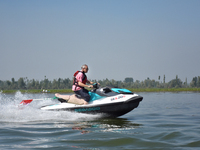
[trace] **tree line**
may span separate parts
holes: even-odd
[[[184,83],[181,79],[178,78],[178,76],[167,83],[165,81],[165,74],[163,80],[163,81],[164,82],[160,81],[160,75],[158,78],[159,82],[153,79],[148,78],[143,81],[140,82],[139,80],[134,81],[132,77],[128,77],[123,80],[125,81],[117,81],[113,79],[110,80],[106,78],[107,79],[99,80],[92,80],[93,82],[97,82],[101,84],[101,87],[107,86],[125,88],[189,88],[200,87],[200,76],[196,77],[194,77],[190,83],[187,83],[187,77]],[[0,90],[8,90],[35,89],[71,89],[73,83],[73,79],[65,78],[67,79],[62,79],[60,78],[52,80],[52,81],[46,78],[46,76],[45,75],[45,79],[40,81],[35,79],[29,80],[27,77],[23,78],[22,77],[17,80],[13,79],[4,81],[0,80]]]

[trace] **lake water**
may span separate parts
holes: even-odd
[[[138,108],[125,115],[115,119],[103,119],[96,115],[90,115],[67,112],[61,112],[43,111],[38,109],[40,106],[57,103],[56,100],[34,101],[24,109],[20,109],[16,106],[24,99],[53,97],[53,94],[22,94],[18,92],[15,94],[6,94],[0,93],[0,149],[63,149],[106,150],[117,149],[130,150],[134,149],[173,150],[187,150],[200,149],[200,93],[185,92],[175,93],[165,92],[167,93],[140,93],[138,94],[144,97]]]

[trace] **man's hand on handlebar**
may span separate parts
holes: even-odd
[[[87,87],[92,88],[93,88],[93,85],[90,85]]]

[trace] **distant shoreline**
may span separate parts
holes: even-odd
[[[142,89],[138,88],[140,89],[128,89],[131,91],[136,93],[139,92],[200,92],[200,88],[140,88]],[[49,89],[45,92],[44,92],[41,90],[2,90],[0,91],[1,93],[5,93],[9,94],[10,92],[10,94],[15,93],[18,91],[20,91],[22,93],[70,93],[74,92],[70,89]]]

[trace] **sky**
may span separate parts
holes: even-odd
[[[122,81],[127,77],[131,77],[135,80],[143,81],[148,78],[158,81],[158,76],[160,76],[162,82],[164,74],[166,78],[166,82],[176,78],[176,74],[184,83],[186,78],[188,82],[191,82],[193,77],[200,76],[200,71],[199,67],[200,61],[200,0],[41,0],[20,0],[16,1],[10,0],[0,0],[0,80],[10,80],[14,77],[16,81],[21,77],[26,77],[29,79],[43,80],[45,76],[50,80],[61,78],[68,78],[72,79],[74,73],[81,68],[82,64],[87,64],[89,68],[87,75],[90,80],[94,80],[113,79],[118,81]]]

